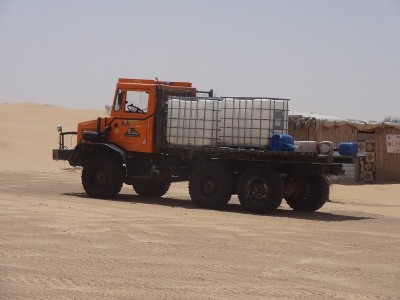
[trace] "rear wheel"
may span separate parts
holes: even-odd
[[[87,194],[88,195],[95,198],[102,198],[107,199],[115,197],[120,191],[122,187],[124,175],[124,167],[114,159],[110,157],[100,156],[95,156],[88,161],[83,167],[81,179],[83,187]]]
[[[229,201],[233,192],[234,183],[231,172],[230,172],[223,166],[217,163],[205,163],[196,167],[195,169],[189,178],[189,193],[192,200],[199,207],[216,209],[221,208],[226,205]]]
[[[169,190],[171,183],[168,181],[163,180],[143,179],[138,179],[133,182],[132,186],[136,193],[141,196],[148,197],[162,197]]]
[[[321,208],[329,198],[329,182],[327,178],[323,176],[304,176],[297,178],[294,182],[294,192],[289,196],[285,198],[287,203],[293,210],[300,211],[315,211]]]
[[[243,173],[239,180],[238,187],[238,195],[240,203],[250,212],[259,213],[270,213],[275,211],[281,204],[283,197],[283,184],[279,174],[274,169],[263,166],[257,166],[249,169]]]

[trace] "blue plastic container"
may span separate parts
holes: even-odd
[[[345,143],[340,143],[338,146],[339,154],[341,155],[356,156],[358,153],[358,146],[356,143],[348,142],[343,142]]]
[[[271,151],[294,151],[295,147],[294,144],[294,140],[292,136],[287,134],[274,134],[270,139],[269,146]]]

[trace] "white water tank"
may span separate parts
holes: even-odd
[[[254,98],[250,99],[242,98],[223,98],[220,104],[220,116],[219,144],[229,146],[265,147],[269,142],[269,138],[274,134],[282,134],[287,133],[287,101],[262,98]]]
[[[194,146],[211,146],[216,145],[217,139],[217,133],[218,127],[217,123],[218,113],[218,101],[214,99],[178,99],[170,98],[168,102],[167,125],[167,142],[171,144]]]
[[[167,124],[167,142],[171,144],[193,146],[225,146],[265,148],[269,143],[269,138],[274,134],[287,134],[288,108],[288,100],[273,99],[267,98],[185,98],[173,97],[168,99]]]

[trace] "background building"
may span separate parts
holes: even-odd
[[[366,182],[400,182],[400,124],[387,122],[350,120],[314,114],[292,113],[289,116],[289,134],[293,136],[295,140],[333,141],[336,149],[341,142],[354,142],[358,144],[359,152],[355,165],[345,165],[346,172],[346,176],[338,179],[351,181]]]

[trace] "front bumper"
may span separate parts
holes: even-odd
[[[62,160],[69,160],[70,157],[73,152],[73,150],[71,149],[53,149],[53,160],[57,160],[55,161]]]

